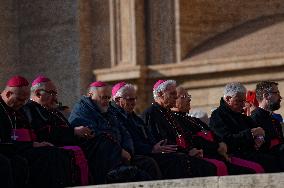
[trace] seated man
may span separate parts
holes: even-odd
[[[98,135],[94,136],[93,132],[87,127],[81,125],[74,128],[71,127],[68,121],[63,114],[56,110],[57,96],[57,89],[53,82],[48,77],[40,76],[33,81],[31,89],[31,95],[30,99],[22,109],[29,121],[36,135],[36,139],[39,141],[47,141],[56,146],[65,146],[66,149],[75,152],[79,152],[81,158],[77,158],[79,164],[81,164],[80,169],[80,175],[78,184],[86,185],[88,182],[98,184],[104,180],[106,173],[121,162],[119,151],[120,147],[110,139],[104,135]],[[88,180],[88,166],[89,164],[90,171],[93,179]],[[85,155],[88,161],[88,165],[87,166],[84,156]],[[85,153],[81,155],[80,147],[83,151]],[[75,147],[67,147],[67,145],[72,145]],[[79,156],[75,153],[74,156]]]
[[[231,156],[228,154],[227,145],[211,131],[207,124],[203,122],[198,118],[190,117],[188,113],[191,107],[190,108],[191,97],[183,87],[177,87],[177,98],[175,107],[171,109],[174,113],[174,117],[181,127],[186,136],[187,141],[192,145],[203,150],[204,157],[212,159],[217,159],[219,163],[223,163],[228,171],[228,173],[233,175],[236,174],[240,174],[253,173],[257,172],[259,173],[264,172],[263,168],[259,164]]]
[[[262,165],[262,166],[266,172],[275,172],[280,171],[280,168],[278,167],[276,158],[274,156],[263,153],[258,150],[264,142],[265,131],[260,127],[255,124],[252,119],[244,114],[242,114],[244,105],[246,98],[246,88],[242,84],[238,83],[230,83],[225,86],[224,91],[224,97],[221,98],[220,105],[216,110],[212,112],[210,122],[210,126],[213,130],[215,134],[221,138],[227,145],[229,150],[233,155],[249,160],[256,162]]]
[[[284,141],[281,123],[273,116],[273,111],[280,109],[280,103],[282,98],[279,91],[278,87],[278,83],[269,81],[262,81],[256,85],[256,97],[259,103],[259,107],[254,110],[251,115],[252,119],[265,130],[265,145],[263,145],[267,147],[262,147],[260,151],[276,156],[279,162],[279,164],[284,170]]]
[[[75,105],[70,115],[69,120],[73,128],[82,125],[86,126],[96,133],[96,135],[102,134],[106,134],[118,144],[121,148],[121,156],[125,165],[133,163],[139,167],[143,169],[152,176],[152,178],[156,179],[159,173],[153,160],[145,157],[139,156],[134,155],[133,141],[127,130],[122,126],[120,124],[110,112],[108,112],[109,101],[111,97],[111,90],[110,86],[103,82],[98,81],[91,84],[88,92],[88,96],[83,96]],[[141,179],[137,179],[135,180],[143,180],[142,176]]]
[[[202,159],[201,159],[203,155],[202,151],[187,144],[186,140],[184,138],[183,131],[174,118],[172,113],[170,109],[175,106],[176,98],[177,100],[176,86],[176,82],[173,80],[160,80],[156,82],[153,88],[153,94],[155,102],[145,111],[143,115],[146,126],[150,131],[154,138],[156,142],[163,140],[167,140],[168,145],[176,145],[177,152],[184,153],[185,159],[190,162],[186,167],[190,169],[191,176],[195,177],[198,176],[204,176],[217,175],[217,169],[214,164],[211,163]]]
[[[165,140],[160,140],[159,142],[155,142],[154,139],[146,127],[142,119],[135,114],[134,110],[136,103],[136,91],[133,85],[120,82],[113,87],[112,97],[113,99],[109,108],[109,111],[111,111],[119,122],[124,126],[125,126],[133,138],[135,154],[146,155],[155,159],[159,166],[165,179],[174,178],[182,178],[189,177],[189,175],[186,163],[182,163],[187,160],[183,160],[183,155],[176,154],[177,146],[175,145],[167,145]]]
[[[32,132],[28,123],[22,114],[18,111],[24,104],[27,100],[30,94],[28,85],[29,85],[28,81],[24,78],[20,76],[14,76],[8,81],[6,86],[0,97],[0,120],[1,124],[0,129],[1,152],[9,156],[14,157],[18,155],[24,158],[28,161],[30,172],[26,172],[26,170],[20,172],[20,177],[25,177],[29,174],[29,186],[34,187],[63,187],[72,185],[70,169],[71,169],[70,165],[71,159],[65,151],[61,149],[53,147],[49,142],[34,142],[30,139]],[[22,161],[18,160],[18,164],[16,170],[24,169],[20,163]]]

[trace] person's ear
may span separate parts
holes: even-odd
[[[263,93],[263,99],[268,99],[269,95],[268,93]]]
[[[160,98],[162,98],[164,93],[162,92],[158,92],[157,96]]]
[[[227,103],[229,102],[232,97],[230,96],[225,96],[225,98],[224,98]]]
[[[14,93],[11,91],[7,91],[6,94],[6,98],[10,98],[10,96]]]
[[[39,98],[41,95],[40,90],[38,89],[36,90],[35,91],[35,96],[37,96]]]
[[[92,97],[93,94],[90,92],[86,95],[89,97]]]
[[[115,103],[119,103],[120,99],[121,98],[117,97],[114,99]]]

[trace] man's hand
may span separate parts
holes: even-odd
[[[131,159],[131,155],[129,154],[130,153],[125,150],[123,148],[121,154],[123,160],[127,162],[129,162]]]
[[[218,153],[225,158],[226,161],[230,162],[231,160],[228,154],[227,153],[227,147],[226,143],[222,142],[221,143],[220,141],[219,146],[217,150]]]
[[[54,146],[54,145],[48,142],[33,142],[33,146],[34,148],[43,147],[50,146]]]
[[[166,145],[167,141],[166,139],[164,140],[162,140],[158,142],[158,143],[153,146],[152,153],[169,153],[176,152],[177,150],[177,145]]]
[[[190,150],[188,154],[189,156],[200,157],[198,158],[203,158],[203,150],[201,149],[194,148]]]
[[[91,129],[87,128],[89,127],[80,126],[79,127],[75,127],[74,130],[74,134],[79,137],[81,138],[90,139],[94,137],[95,136]]]
[[[221,143],[220,141],[219,146],[217,150],[218,153],[223,156],[223,155],[227,153],[227,147],[226,143],[222,142]]]

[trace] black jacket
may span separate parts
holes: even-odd
[[[227,105],[225,101],[221,97],[220,105],[214,112],[213,110],[210,120],[210,126],[216,135],[220,137],[228,146],[229,153],[237,153],[243,154],[246,152],[255,151],[254,144],[254,139],[251,133],[251,128],[258,127],[251,118],[241,113],[232,111]]]
[[[19,142],[11,138],[12,134],[12,128],[23,128],[30,129],[30,126],[25,118],[23,114],[22,114],[18,111],[14,111],[13,109],[6,105],[6,104],[0,96],[0,153],[10,154],[15,153],[21,153],[21,152],[26,150],[27,149],[31,149],[33,144],[32,142]]]
[[[46,141],[58,146],[65,145],[71,145],[76,144],[77,139],[75,135],[74,134],[74,129],[70,127],[68,121],[61,112],[57,111],[56,110],[52,111],[29,99],[28,103],[23,106],[21,110],[26,116],[37,136],[37,140],[41,142],[42,141]]]
[[[188,116],[186,113],[182,112],[174,112],[174,116],[179,123],[182,127],[187,136],[188,140],[192,143],[194,147],[198,148],[203,149],[205,155],[207,156],[211,156],[213,157],[217,155],[217,150],[219,146],[220,139],[215,135],[213,133],[208,126],[208,125],[203,122],[199,119],[197,118]],[[213,140],[211,141],[207,140],[197,134],[202,132],[204,132],[207,134],[212,134]]]
[[[149,129],[153,136],[156,142],[160,141],[161,140],[167,139],[167,144],[177,144],[177,139],[178,135],[183,135],[184,141],[185,139],[188,145],[189,143],[188,147],[184,148],[183,147],[179,147],[180,151],[186,152],[194,147],[194,145],[190,144],[188,138],[185,134],[184,130],[182,128],[176,120],[173,113],[169,110],[164,108],[157,103],[153,103],[148,109],[146,109],[142,116],[143,119],[146,125],[147,129]]]
[[[146,155],[151,153],[154,145],[155,145],[155,142],[153,137],[145,126],[144,121],[133,112],[132,113],[128,113],[122,109],[122,108],[117,105],[116,105],[114,101],[112,101],[108,110],[114,114],[115,118],[125,126],[128,131],[131,135],[133,139],[134,144],[135,154]]]
[[[254,110],[251,115],[252,118],[256,123],[257,124],[265,130],[265,134],[266,142],[269,146],[271,140],[276,138],[279,139],[283,144],[283,136],[282,127],[279,121],[273,117],[271,113],[261,108],[258,108]]]

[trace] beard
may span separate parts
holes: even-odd
[[[269,104],[269,110],[272,111],[278,110],[280,107],[280,101],[272,102],[272,100]]]
[[[108,108],[109,107],[100,107],[101,112],[103,113],[107,112]]]

